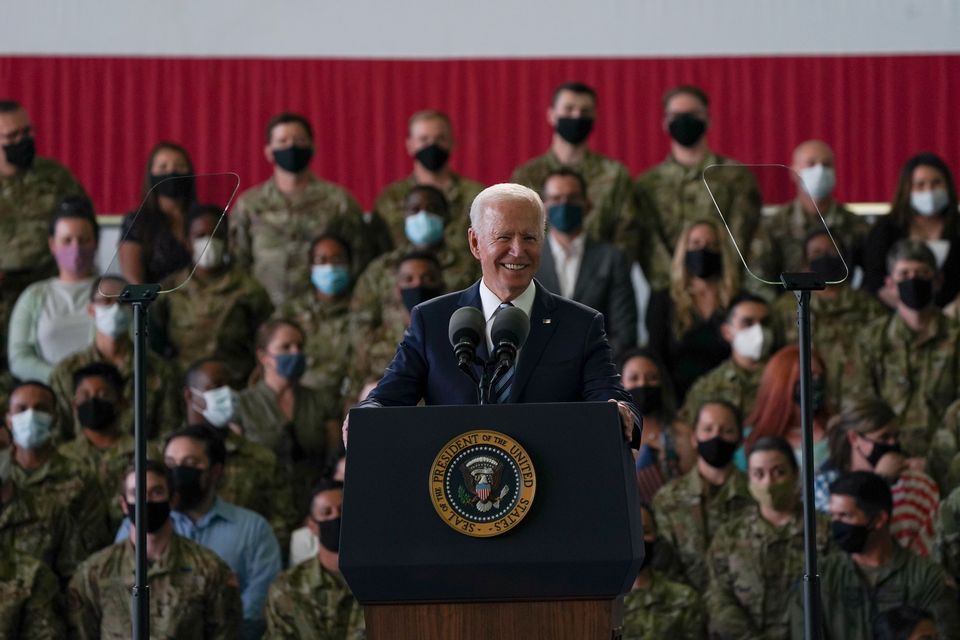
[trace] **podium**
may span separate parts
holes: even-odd
[[[618,638],[622,615],[622,594],[629,591],[642,559],[643,549],[633,457],[623,437],[616,406],[610,402],[352,409],[341,532],[340,569],[364,610],[369,640],[419,640],[548,638],[585,640]],[[507,460],[505,452],[515,452],[516,465]]]

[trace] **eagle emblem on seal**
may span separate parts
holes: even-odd
[[[466,504],[472,504],[479,512],[484,513],[494,508],[499,509],[501,500],[509,494],[511,490],[510,486],[502,482],[503,463],[491,457],[481,455],[466,460],[459,465],[468,494],[461,496],[462,502]]]

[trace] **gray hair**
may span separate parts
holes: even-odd
[[[520,184],[510,183],[502,183],[490,186],[479,193],[472,202],[470,210],[470,222],[474,232],[480,235],[486,232],[486,211],[499,202],[513,200],[519,200],[527,203],[538,211],[540,238],[544,237],[546,226],[545,208],[539,195],[533,190]]]

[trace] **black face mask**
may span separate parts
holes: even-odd
[[[341,517],[324,521],[315,521],[319,529],[319,536],[320,544],[327,550],[335,553],[339,553],[340,543],[340,539]]]
[[[656,541],[651,541],[643,540],[644,550],[644,556],[640,566],[640,572],[649,566],[650,566],[653,561]]]
[[[585,141],[592,131],[594,123],[594,119],[590,118],[581,118],[559,117],[556,126],[556,131],[562,139],[571,144],[577,145]]]
[[[848,553],[859,553],[863,551],[870,533],[868,526],[864,525],[855,525],[849,524],[839,521],[831,521],[831,531],[833,539],[839,548]]]
[[[205,492],[202,482],[203,470],[192,467],[184,466],[176,466],[171,468],[175,492],[179,497],[178,510],[183,511],[192,509],[199,505],[203,500]]]
[[[898,282],[897,287],[900,300],[909,308],[913,310],[919,311],[924,309],[932,303],[933,299],[933,281],[927,278],[917,277]]]
[[[735,453],[739,446],[739,442],[731,442],[718,436],[709,440],[703,441],[698,441],[697,448],[699,456],[711,466],[715,468],[721,469],[727,466],[731,461]]]
[[[151,174],[150,178],[152,186],[159,195],[174,199],[182,200],[186,200],[193,194],[194,188],[194,178],[191,174],[185,173],[172,172],[164,174]]]
[[[686,113],[680,113],[668,123],[668,130],[671,137],[680,145],[686,147],[692,147],[696,145],[703,136],[706,130],[706,121],[692,114]]]
[[[811,396],[812,412],[814,415],[824,406],[825,394],[825,388],[824,381],[820,378],[812,378]],[[794,387],[794,391],[793,395],[795,404],[799,407],[801,398],[800,393],[800,385],[798,381]]]
[[[412,311],[415,306],[421,303],[439,296],[442,292],[441,288],[433,287],[427,287],[422,286],[418,287],[405,288],[400,290],[401,298],[404,305],[408,311]]]
[[[662,387],[658,386],[638,386],[628,390],[638,410],[644,415],[654,413],[662,408]]]
[[[273,150],[272,154],[276,164],[286,171],[293,173],[299,173],[308,167],[313,155],[313,147],[300,147],[295,145],[287,148]]]
[[[889,453],[901,453],[901,448],[899,442],[891,444],[873,440],[864,436],[859,437],[869,441],[873,446],[871,453],[865,458],[872,467],[876,467],[882,457]]]
[[[441,170],[446,164],[449,158],[450,151],[435,143],[423,148],[416,152],[415,159],[425,168],[429,171],[435,173]]]
[[[35,158],[35,140],[31,135],[23,138],[18,142],[2,146],[8,163],[20,169],[26,170],[31,167]]]
[[[826,281],[834,281],[839,280],[843,277],[845,270],[844,261],[838,256],[829,254],[821,256],[810,261],[810,270]]]
[[[78,420],[83,427],[96,431],[102,431],[107,429],[114,424],[116,416],[116,409],[114,404],[108,401],[94,397],[78,405],[77,410]]]
[[[165,501],[157,502],[151,501],[146,502],[146,519],[147,523],[145,529],[150,534],[155,533],[160,530],[169,518],[171,510],[170,501]],[[128,517],[133,524],[135,516],[135,503],[127,502]]]
[[[700,250],[687,251],[685,255],[685,266],[690,276],[706,279],[722,275],[723,269],[722,257],[720,253],[707,249],[698,249]]]

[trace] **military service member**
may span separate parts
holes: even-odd
[[[60,640],[66,635],[62,595],[55,575],[44,563],[9,546],[4,546],[0,542],[0,638],[40,640]]]
[[[279,575],[270,588],[266,605],[267,632],[264,638],[270,640],[295,640],[308,637],[318,640],[364,640],[365,630],[362,610],[339,572],[339,552],[342,494],[342,483],[322,479],[312,491],[323,515],[316,523],[319,535],[318,551],[316,556]]]
[[[147,578],[151,602],[149,624],[152,637],[184,639],[233,639],[237,637],[241,614],[241,604],[236,578],[228,566],[211,551],[175,533],[170,519],[171,501],[176,499],[170,471],[159,462],[148,461],[146,468],[146,552],[149,565]],[[68,610],[71,637],[81,640],[118,640],[131,637],[131,592],[134,576],[136,529],[131,525],[128,538],[95,554],[81,564],[69,585]],[[134,469],[130,467],[125,474],[119,502],[125,514],[133,515],[136,497]]]
[[[889,280],[896,286],[898,300],[895,312],[886,317],[878,318],[861,330],[854,360],[851,394],[880,396],[895,410],[901,425],[900,437],[904,453],[914,457],[927,457],[933,432],[942,424],[946,408],[960,396],[960,326],[941,314],[932,301],[939,279],[934,255],[921,241],[903,240],[893,246],[888,255]]]
[[[309,123],[303,116],[282,112],[270,120],[267,127],[264,155],[273,168],[273,176],[265,182],[248,190],[239,197],[231,216],[231,245],[238,267],[249,271],[265,287],[277,307],[306,289],[309,282],[308,247],[313,238],[324,232],[333,232],[347,240],[353,250],[354,269],[358,274],[374,256],[374,250],[365,228],[359,204],[344,188],[320,179],[310,171],[309,164],[314,152],[313,132]]]
[[[725,401],[712,400],[705,403],[697,412],[692,439],[699,453],[695,467],[685,475],[670,482],[660,489],[654,499],[655,518],[660,536],[676,549],[686,582],[702,592],[707,585],[706,552],[715,533],[726,523],[737,517],[753,503],[749,493],[745,475],[734,466],[733,457],[742,440],[742,423],[736,409]]]
[[[822,611],[822,637],[826,640],[874,640],[876,622],[880,615],[905,604],[932,611],[942,638],[954,638],[960,623],[956,603],[957,595],[942,568],[931,561],[900,547],[889,532],[893,500],[888,482],[871,472],[858,471],[842,476],[831,485],[830,510],[833,541],[841,552],[826,555],[819,564]],[[802,589],[795,589],[790,609],[791,637],[795,640],[803,639]]]
[[[803,571],[803,516],[799,493],[799,467],[790,444],[781,437],[765,437],[757,441],[749,454],[748,463],[749,490],[756,502],[738,517],[729,521],[717,531],[710,545],[708,559],[710,581],[706,596],[711,632],[720,638],[781,639],[789,634],[788,607],[792,590],[800,584]],[[819,513],[815,535],[818,554],[828,552],[829,521]]]
[[[940,563],[955,582],[960,582],[960,486],[952,491],[940,505],[936,530],[937,540],[937,555]]]
[[[174,273],[166,283],[168,288],[184,283],[174,291],[160,297],[152,307],[150,316],[155,334],[159,336],[160,352],[174,361],[181,372],[198,359],[215,353],[229,363],[235,385],[244,383],[254,365],[252,345],[256,330],[273,313],[273,306],[264,287],[245,271],[229,263],[227,242],[229,217],[221,217],[222,209],[212,206],[194,205],[187,213],[186,228],[196,267],[191,275],[189,269]]]
[[[761,197],[753,174],[747,168],[737,168],[733,160],[717,154],[710,149],[705,135],[709,126],[709,99],[701,89],[686,84],[668,90],[663,99],[664,118],[662,127],[671,137],[670,153],[666,160],[638,177],[635,185],[644,235],[651,234],[659,245],[653,253],[651,263],[643,267],[655,290],[668,285],[670,269],[669,258],[685,225],[698,218],[714,216],[716,208],[710,196],[711,190],[740,247],[747,249],[761,218]],[[707,175],[710,191],[704,184],[702,176],[704,169],[711,165],[722,165]]]
[[[26,381],[12,390],[5,424],[12,434],[13,444],[12,449],[0,450],[0,477],[8,477],[18,486],[32,493],[42,518],[53,518],[55,512],[61,510],[68,512],[76,528],[77,537],[75,544],[81,557],[86,557],[111,542],[113,533],[109,528],[106,501],[95,476],[86,468],[71,461],[55,450],[53,435],[56,429],[55,399],[53,391],[46,384]]]
[[[78,371],[92,364],[103,363],[115,367],[120,376],[122,405],[115,407],[121,411],[117,422],[132,431],[134,388],[133,363],[133,344],[131,338],[132,311],[127,307],[117,303],[117,297],[126,285],[126,281],[116,276],[105,276],[94,281],[91,290],[91,301],[87,311],[95,319],[95,332],[93,342],[89,347],[69,356],[56,365],[51,374],[50,383],[57,395],[58,431],[56,435],[59,442],[71,441],[82,427],[75,414],[71,400],[74,396],[74,378]],[[146,383],[146,423],[149,437],[154,438],[176,429],[181,419],[179,396],[179,379],[176,369],[163,358],[148,350],[146,357],[147,368]]]
[[[558,86],[554,91],[551,103],[546,112],[546,119],[553,131],[550,147],[545,154],[534,158],[517,167],[511,177],[510,182],[518,183],[539,191],[550,172],[565,167],[575,170],[586,180],[588,187],[587,196],[592,204],[593,214],[584,226],[588,236],[598,241],[615,243],[631,260],[642,259],[646,253],[645,236],[639,233],[638,212],[632,192],[629,172],[623,164],[589,149],[588,140],[596,119],[597,94],[593,88],[580,82],[567,82]]]
[[[475,197],[484,188],[480,183],[461,176],[450,169],[448,160],[456,144],[448,115],[434,109],[415,112],[409,119],[406,143],[406,151],[413,161],[413,173],[408,177],[390,184],[378,196],[374,204],[375,215],[379,215],[389,227],[394,247],[402,247],[408,243],[409,237],[407,230],[405,201],[410,190],[417,185],[429,185],[441,191],[449,204],[449,213],[443,231],[447,246],[453,251],[470,257],[466,231],[470,225],[469,216],[470,205]]]
[[[56,274],[55,264],[47,242],[49,221],[56,205],[66,196],[73,195],[87,197],[83,189],[68,169],[50,159],[36,156],[34,131],[27,111],[16,101],[0,99],[0,212],[0,360],[6,360],[7,330],[11,311],[20,293],[30,284]]]
[[[705,637],[704,609],[699,594],[690,586],[673,581],[652,566],[657,540],[656,523],[648,505],[641,505],[642,530],[644,535],[644,558],[638,575],[634,582],[632,591],[624,597],[623,640],[644,640],[648,638],[670,638],[678,640],[700,640]]]
[[[735,406],[742,415],[749,415],[754,403],[765,363],[774,349],[775,340],[767,303],[761,298],[743,292],[732,300],[727,310],[725,320],[720,329],[721,334],[731,347],[731,356],[716,368],[697,380],[688,392],[681,413],[681,418],[689,423],[693,419],[695,411],[707,400],[713,398],[723,398]]]

